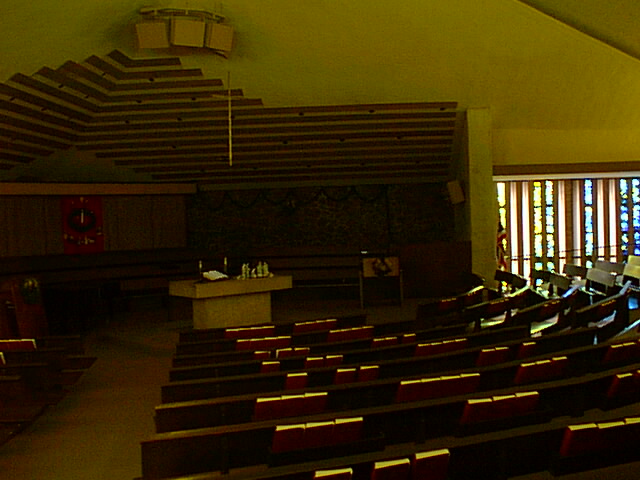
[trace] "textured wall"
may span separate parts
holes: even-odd
[[[105,240],[105,250],[110,251],[179,247],[186,247],[185,200],[183,195],[104,195],[103,200]],[[0,196],[0,257],[62,254],[64,249],[62,227],[63,223],[60,196]]]
[[[453,231],[451,206],[446,196],[444,186],[440,184],[410,184],[406,185],[377,185],[350,187],[299,188],[284,190],[261,190],[226,192],[202,192],[189,198],[187,209],[188,242],[190,246],[209,249],[230,256],[241,256],[253,249],[268,247],[340,246],[363,250],[377,250],[394,249],[407,244],[426,243],[450,239]]]

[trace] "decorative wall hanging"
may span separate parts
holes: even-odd
[[[103,213],[102,208],[102,198],[98,196],[72,196],[62,198],[61,203],[63,226],[64,254],[71,254],[94,253],[104,251]]]

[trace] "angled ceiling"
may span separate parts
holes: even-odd
[[[640,30],[637,25],[640,20],[640,3],[636,0],[617,0],[613,1],[593,0],[519,0],[523,3],[529,5],[550,16],[633,57],[640,59]]]
[[[455,0],[409,0],[394,5],[391,16],[388,5],[364,0],[308,2],[277,0],[268,8],[250,0],[234,0],[222,6],[238,36],[229,60],[186,52],[138,51],[132,31],[140,5],[126,0],[68,0],[34,3],[6,0],[4,36],[0,46],[0,119],[0,181],[145,183],[186,182],[217,188],[252,188],[257,185],[397,181],[439,181],[449,178],[460,147],[460,118],[471,108],[491,108],[494,166],[573,162],[638,162],[640,153],[640,41],[634,22],[640,15],[640,1],[604,2],[600,0]],[[228,72],[233,72],[231,94],[233,167],[229,167]],[[211,7],[209,0],[190,0],[191,8]]]
[[[73,150],[155,182],[186,182],[223,188],[338,183],[444,182],[452,178],[451,167],[462,123],[456,103],[410,103],[343,105],[277,108],[265,108],[259,99],[245,98],[241,90],[225,88],[221,79],[205,79],[199,69],[182,68],[179,58],[132,59],[117,50],[104,57],[92,56],[82,63],[69,61],[57,69],[43,67],[33,75],[16,74],[0,87],[0,125],[0,169],[7,171],[65,150]]]

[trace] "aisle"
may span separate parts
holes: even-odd
[[[58,405],[51,407],[22,433],[0,448],[0,478],[32,480],[66,480],[79,479],[108,480],[121,479],[130,480],[140,475],[140,441],[152,435],[155,429],[153,421],[153,409],[160,401],[160,386],[166,382],[177,335],[175,327],[166,321],[166,312],[158,310],[125,315],[86,338],[87,353],[98,357],[96,362]]]

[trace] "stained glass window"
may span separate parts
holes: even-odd
[[[583,194],[584,196],[584,257],[593,257],[594,251],[594,223],[593,190],[593,180],[584,180],[584,190]],[[586,267],[591,267],[593,262],[590,259],[586,259]]]
[[[629,254],[629,209],[628,205],[629,199],[629,183],[627,179],[621,179],[619,183],[620,207],[620,214],[621,248],[622,252],[625,256]]]

